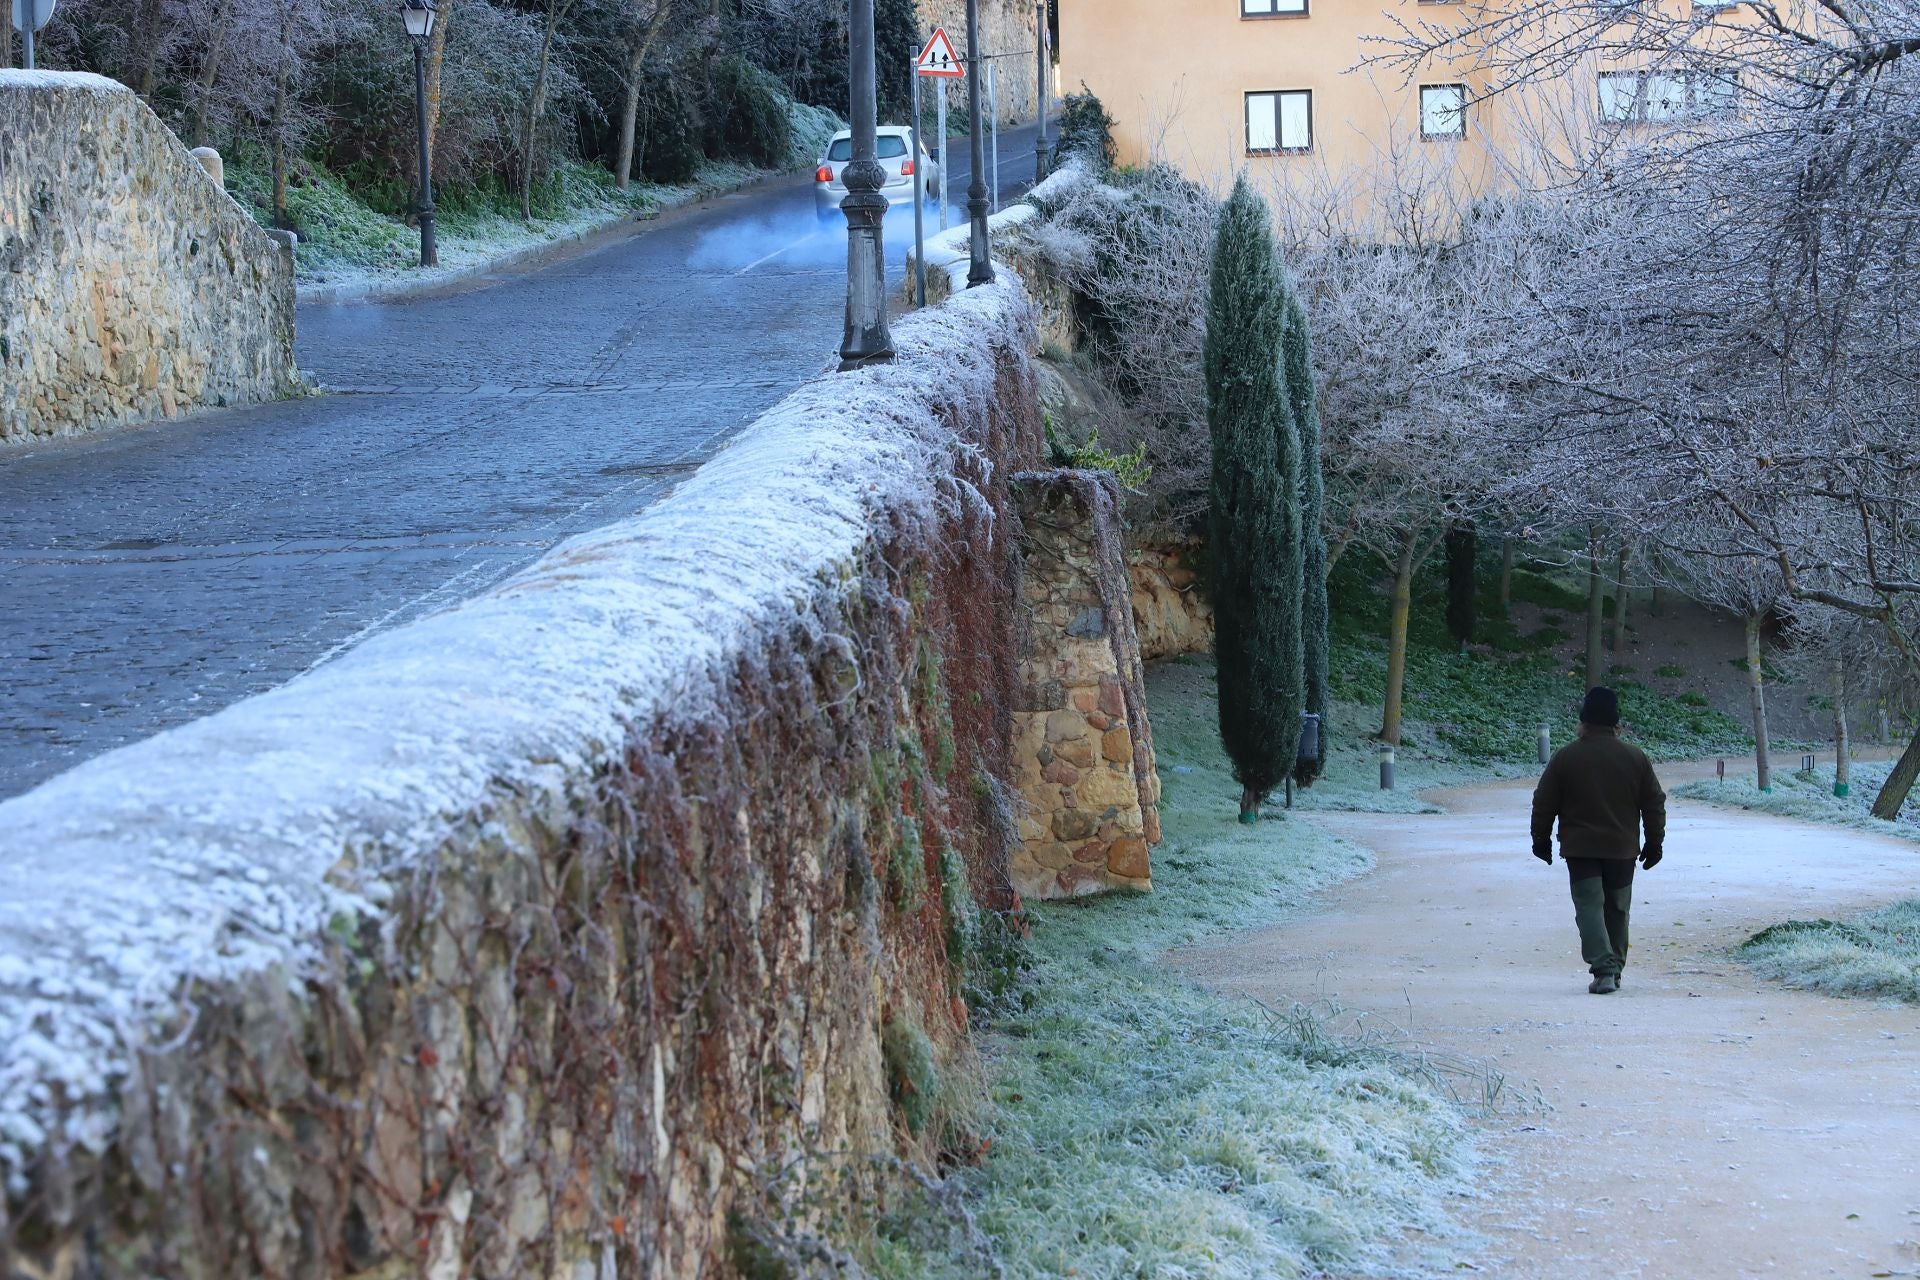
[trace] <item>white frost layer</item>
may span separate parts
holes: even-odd
[[[1040,210],[1032,201],[1062,196],[1074,186],[1087,180],[1087,174],[1078,164],[1068,163],[1026,192],[1022,203],[1011,205],[988,218],[989,244],[996,233],[1018,227],[1040,216]],[[956,293],[965,289],[971,265],[971,228],[965,221],[925,239],[925,253],[928,270],[945,272],[951,290]],[[913,275],[913,255],[910,249],[907,258],[907,277]]]
[[[1011,276],[902,321],[897,364],[814,380],[768,412],[668,498],[639,516],[571,540],[489,595],[365,643],[330,665],[220,713],[88,762],[0,806],[0,1172],[19,1195],[27,1157],[47,1144],[101,1148],[113,1136],[115,1084],[126,1072],[132,1046],[178,1030],[188,1016],[180,997],[188,979],[229,980],[281,965],[298,977],[317,953],[313,941],[340,909],[377,910],[388,887],[506,784],[550,789],[560,769],[577,779],[614,756],[635,727],[723,715],[715,697],[726,671],[852,562],[881,516],[931,516],[959,442],[933,415],[938,404],[981,414],[994,389],[996,344],[1031,344],[1031,310]]]
[[[95,73],[13,69],[0,69],[0,90],[13,89],[58,89],[81,90],[97,93],[131,94],[132,90],[121,82]]]

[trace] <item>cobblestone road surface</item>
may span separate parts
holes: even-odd
[[[96,439],[0,453],[0,674],[0,797],[18,793],[84,759],[275,686],[374,633],[478,593],[572,534],[642,510],[724,443],[727,436],[835,358],[843,307],[844,231],[815,230],[808,187],[788,180],[681,215],[585,256],[455,295],[411,302],[301,308],[297,350],[302,366],[328,395],[114,432]],[[1008,133],[1000,166],[1009,191],[1031,172],[1031,130]]]

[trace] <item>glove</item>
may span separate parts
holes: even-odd
[[[1656,866],[1663,858],[1663,850],[1657,846],[1647,846],[1642,851],[1640,858],[1643,868],[1649,870]]]
[[[1550,846],[1536,846],[1533,850],[1533,855],[1544,863],[1551,865],[1553,857]]]

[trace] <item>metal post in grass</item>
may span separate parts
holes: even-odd
[[[1539,763],[1544,765],[1550,762],[1552,751],[1552,744],[1551,727],[1549,723],[1544,722],[1539,725],[1538,732],[1538,751]]]
[[[1389,791],[1395,789],[1396,755],[1394,746],[1390,744],[1382,744],[1379,750],[1380,790]]]
[[[887,173],[877,158],[877,117],[874,0],[850,0],[850,118],[853,158],[841,174],[848,193],[840,204],[848,224],[848,274],[845,319],[840,368],[844,372],[867,364],[891,361],[896,356],[887,319],[883,225],[888,200],[881,194]]]

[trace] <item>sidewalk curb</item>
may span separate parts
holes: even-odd
[[[658,206],[646,212],[621,212],[593,225],[538,243],[522,246],[466,266],[437,272],[426,278],[399,277],[296,287],[296,306],[324,306],[405,301],[463,289],[497,273],[544,266],[569,259],[629,236],[679,214],[700,209],[724,198],[795,179],[801,171],[762,172],[750,180],[709,188],[687,200]]]

